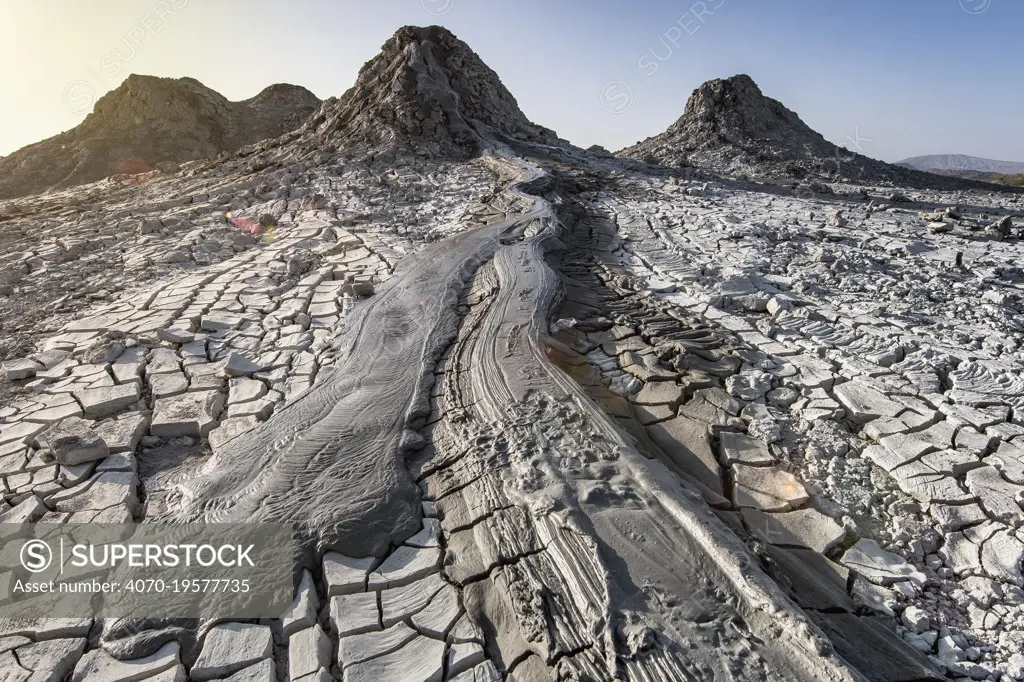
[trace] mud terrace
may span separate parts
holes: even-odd
[[[758,183],[583,152],[525,121],[511,96],[463,42],[437,27],[401,29],[340,101],[328,101],[300,130],[217,159],[0,203],[0,357],[0,521],[9,522],[279,521],[296,527],[295,602],[280,619],[247,622],[96,618],[0,621],[0,671],[11,682],[361,681],[706,680],[1024,680],[1024,413],[1021,198],[1014,194],[833,183]],[[474,154],[445,154],[469,140]]]

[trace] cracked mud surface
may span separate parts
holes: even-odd
[[[11,680],[635,680],[892,680],[1024,678],[1024,535],[1024,381],[1021,377],[1021,242],[990,230],[993,219],[1019,212],[1019,198],[978,192],[905,191],[915,203],[890,201],[879,188],[837,185],[828,196],[643,167],[570,149],[485,104],[452,130],[487,142],[474,158],[441,161],[394,146],[346,152],[327,143],[340,126],[377,133],[354,106],[307,124],[308,131],[128,188],[110,181],[3,204],[5,296],[0,301],[5,376],[0,413],[0,515],[9,522],[274,520],[295,523],[302,550],[296,559],[294,604],[282,618],[255,622],[58,619],[0,622],[0,661]],[[387,64],[413,64],[385,98],[400,129],[429,133],[447,120],[404,107],[408,91],[448,92],[453,65],[475,67],[445,36],[440,56],[413,30],[361,75],[356,98]],[[521,136],[491,130],[509,119]]]

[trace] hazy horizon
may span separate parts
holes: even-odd
[[[442,24],[464,40],[497,72],[529,118],[581,147],[597,143],[613,151],[661,132],[681,115],[690,92],[706,80],[748,73],[767,96],[779,100],[830,141],[888,162],[930,154],[962,154],[1004,161],[1024,161],[1024,143],[1017,128],[1024,92],[1012,84],[1023,50],[1012,34],[1024,19],[1024,5],[988,0],[912,0],[898,5],[880,0],[841,4],[780,0],[769,7],[751,0],[646,1],[623,6],[610,0],[597,0],[581,10],[529,0],[514,5],[464,0],[394,0],[385,8],[365,0],[303,0],[283,5],[265,0],[246,3],[244,12],[225,0],[127,0],[115,8],[0,1],[0,53],[10,65],[0,77],[0,99],[9,105],[0,109],[0,156],[79,125],[99,97],[120,85],[130,73],[167,77],[192,77],[233,101],[249,98],[274,82],[305,86],[322,99],[340,95],[353,84],[359,69],[400,25]]]

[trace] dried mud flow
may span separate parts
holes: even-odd
[[[493,71],[446,29],[405,27],[386,43],[346,94],[327,102],[294,132],[127,184],[118,177],[0,204],[4,381],[0,388],[0,515],[5,522],[287,522],[296,528],[295,601],[281,618],[256,621],[77,618],[0,621],[0,663],[9,680],[523,681],[544,680],[852,680],[1023,679],[1024,382],[1021,377],[1019,198],[975,185],[918,188],[839,181],[814,189],[763,179],[758,183],[583,151],[527,120]],[[718,127],[758,114],[764,103],[750,93]],[[705,89],[717,108],[730,104],[718,84]],[[732,159],[734,147],[699,152]]]

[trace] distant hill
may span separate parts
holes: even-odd
[[[897,163],[906,167],[924,171],[941,172],[954,172],[958,174],[965,171],[991,174],[996,175],[1012,175],[1024,173],[1024,162],[1001,161],[960,154],[939,154],[910,157]]]
[[[976,181],[964,180],[879,161],[837,146],[809,127],[796,114],[778,101],[765,96],[749,75],[741,74],[729,78],[707,81],[695,90],[688,100],[683,115],[664,132],[620,151],[616,155],[672,166],[691,166],[722,173],[772,178],[776,180],[821,178],[825,180],[935,189],[994,188]]]
[[[240,102],[231,102],[193,78],[162,78],[132,74],[120,86],[97,100],[93,111],[78,127],[28,146],[0,159],[0,199],[27,195],[94,181],[116,174],[131,174],[148,171],[162,164],[174,164],[232,151],[267,138],[277,137],[298,127],[318,109],[321,103],[314,94],[302,87],[286,84],[271,85],[254,97]]]

